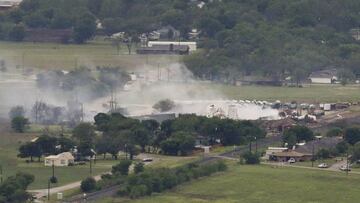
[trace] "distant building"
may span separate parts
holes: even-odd
[[[359,41],[360,39],[360,28],[354,28],[356,29],[351,29],[350,32],[351,36],[356,40]]]
[[[337,75],[337,70],[335,69],[329,69],[325,70],[315,71],[310,74],[309,78],[311,82],[312,83],[327,84],[331,84],[338,80]]]
[[[53,166],[51,165],[58,166],[67,166],[72,163],[74,163],[75,158],[74,157],[70,152],[65,152],[57,155],[53,155],[45,157],[45,166]]]
[[[172,26],[168,25],[170,26],[165,26],[160,28],[160,29],[154,31],[149,34],[149,38],[152,40],[172,40],[180,38],[180,31],[176,29]]]
[[[166,120],[174,120],[176,118],[176,114],[174,113],[160,113],[158,114],[154,114],[138,116],[133,116],[130,118],[141,120],[139,121],[148,120],[155,120],[160,123]]]
[[[192,29],[188,34],[190,40],[198,40],[201,33],[201,31],[199,31],[196,29]]]
[[[273,156],[275,153],[282,152],[286,151],[288,148],[280,147],[268,147],[267,151],[266,149],[265,158],[267,160],[269,160],[271,156]]]
[[[283,162],[287,162],[289,159],[293,159],[297,162],[307,161],[311,160],[312,156],[312,154],[309,154],[301,153],[291,150],[287,150],[289,151],[277,152],[271,155],[269,159],[273,161]]]
[[[141,47],[136,50],[137,54],[160,54],[177,55],[188,55],[189,53],[189,46],[185,45],[175,45],[171,44],[169,45],[154,45],[150,47]]]
[[[18,6],[22,1],[23,0],[0,0],[0,11],[4,11],[9,10]]]
[[[157,45],[171,45],[184,46],[188,46],[189,48],[189,52],[193,52],[197,50],[197,43],[195,42],[189,42],[173,41],[149,41],[148,43],[148,47],[151,47]]]

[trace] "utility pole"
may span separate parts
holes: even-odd
[[[348,175],[349,169],[350,169],[348,161],[350,161],[348,159],[349,155],[348,154],[348,149],[346,152],[346,175]]]
[[[50,190],[51,182],[49,177],[48,184],[48,202],[50,199]]]
[[[255,135],[255,145],[256,143],[255,148],[255,153],[257,154],[258,149],[257,138]]]
[[[55,176],[54,172],[55,168],[54,163],[54,159],[52,162],[52,178],[56,177]]]
[[[92,175],[92,160],[90,156],[90,175]]]
[[[3,183],[3,169],[1,164],[0,167],[0,183]]]
[[[314,142],[312,145],[312,167],[314,167],[314,158],[315,160],[314,153]]]

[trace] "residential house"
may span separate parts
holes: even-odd
[[[266,150],[264,158],[267,160],[269,160],[271,156],[272,156],[276,153],[283,152],[287,150],[288,150],[288,148],[282,147],[268,147],[268,149]]]
[[[323,70],[315,71],[310,74],[309,78],[311,82],[312,83],[327,84],[331,84],[338,80],[337,75],[337,70],[335,69],[326,69],[328,70]]]
[[[67,166],[72,163],[74,163],[75,159],[73,155],[69,152],[65,152],[57,155],[53,155],[45,157],[45,166],[53,166],[51,165],[58,166]]]
[[[311,160],[312,156],[312,154],[308,154],[297,152],[292,150],[288,150],[286,151],[280,152],[276,152],[270,156],[269,160],[281,162],[286,162],[290,159],[294,159],[297,162],[307,161]]]
[[[0,0],[0,11],[6,11],[16,7],[23,1],[21,0]]]

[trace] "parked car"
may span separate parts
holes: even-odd
[[[327,163],[322,163],[318,165],[318,168],[328,168],[329,167]]]
[[[293,158],[290,158],[288,161],[288,163],[292,164],[290,163],[295,163],[297,161]]]
[[[154,160],[151,158],[145,158],[141,161],[146,162],[152,162]]]
[[[350,165],[345,166],[347,165],[342,165],[342,167],[341,165],[339,169],[342,171],[351,171]]]

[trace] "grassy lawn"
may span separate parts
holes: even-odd
[[[130,202],[143,203],[147,203],[170,202],[174,203],[191,202],[206,202],[229,203],[227,202],[261,203],[265,202],[270,203],[275,203],[289,202],[293,203],[320,202],[332,203],[345,202],[349,203],[353,202],[357,202],[360,197],[359,188],[360,175],[351,175],[347,176],[341,173],[313,170],[308,170],[293,168],[272,168],[268,166],[249,166],[235,165],[230,167],[228,172],[222,173],[186,184],[182,185],[171,191],[161,194],[156,194],[150,197]],[[116,200],[108,199],[101,202],[127,202],[129,201],[118,199]]]
[[[133,68],[136,66],[142,66],[145,64],[156,65],[179,61],[179,56],[173,56],[145,55],[128,55],[128,50],[124,45],[118,55],[116,48],[110,44],[111,42],[100,39],[82,45],[70,44],[42,43],[20,42],[22,43],[6,42],[0,41],[0,56],[6,60],[8,64],[21,67],[24,65],[26,67],[33,67],[43,69],[72,69],[84,65],[88,65],[92,67],[101,66],[119,66],[125,68]],[[133,48],[133,53],[135,53],[135,48]]]

